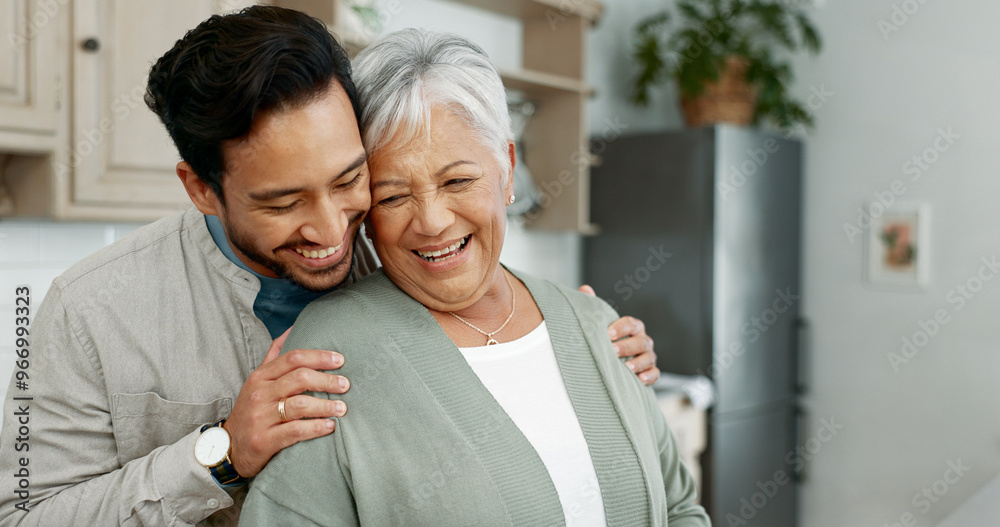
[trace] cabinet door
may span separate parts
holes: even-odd
[[[246,2],[227,0],[173,0],[169,2],[139,2],[124,0],[75,0],[73,16],[73,102],[70,149],[66,166],[56,166],[57,173],[73,172],[73,198],[76,203],[100,206],[149,207],[163,211],[187,207],[190,203],[175,173],[179,155],[163,126],[143,102],[148,73],[152,64],[189,30],[214,13],[239,7]]]
[[[59,18],[66,9],[65,2],[37,0],[0,0],[0,96],[0,131],[52,134],[56,127],[56,112],[58,83],[57,72],[57,27]]]

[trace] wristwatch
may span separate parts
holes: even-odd
[[[231,439],[227,430],[221,426],[227,421],[223,419],[213,424],[206,425],[201,428],[201,434],[196,440],[194,452],[196,460],[208,469],[215,480],[222,486],[232,486],[244,483],[246,478],[241,477],[232,464],[229,457],[231,449]]]

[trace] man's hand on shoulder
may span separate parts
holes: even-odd
[[[224,427],[230,433],[232,444],[230,459],[239,474],[246,478],[255,476],[277,452],[295,443],[332,433],[336,423],[327,417],[340,417],[346,414],[346,403],[303,395],[307,391],[314,391],[341,394],[349,390],[349,381],[344,377],[317,371],[336,369],[343,365],[344,359],[340,354],[330,351],[296,349],[279,356],[280,350],[290,329],[273,341],[260,366],[252,373],[244,384]],[[283,399],[284,416],[278,410]]]
[[[629,316],[625,316],[618,319],[608,327],[608,333],[618,357],[629,358],[626,364],[640,379],[645,385],[652,385],[660,376],[660,371],[656,365],[657,356],[654,351],[654,342],[646,333],[644,323],[640,320]],[[588,285],[583,285],[578,290],[592,296],[596,296],[595,291]]]

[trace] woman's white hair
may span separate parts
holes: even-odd
[[[363,143],[369,155],[376,155],[392,141],[392,147],[403,146],[429,133],[431,109],[439,105],[445,105],[465,121],[483,145],[493,151],[505,182],[511,167],[508,146],[513,137],[504,88],[499,73],[479,46],[459,36],[416,29],[405,29],[387,35],[361,52],[354,61],[354,81],[357,86],[361,112],[360,125]]]

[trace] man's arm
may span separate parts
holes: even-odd
[[[652,385],[660,376],[660,371],[656,365],[657,356],[653,350],[654,342],[646,333],[644,323],[640,320],[633,317],[626,316],[620,318],[611,324],[608,328],[609,337],[612,341],[617,355],[622,358],[629,358],[626,364],[640,379],[645,385]],[[583,285],[578,290],[592,296],[597,296],[593,289],[587,285]]]
[[[19,495],[9,486],[0,489],[0,526],[105,525],[144,525],[185,526],[194,524],[234,503],[228,494],[194,458],[193,450],[201,425],[193,424],[189,433],[170,445],[151,445],[151,452],[121,465],[118,441],[142,441],[143,430],[116,430],[112,423],[113,407],[96,350],[75,326],[64,305],[58,282],[52,286],[34,318],[31,328],[28,392],[16,391],[13,379],[5,406],[3,428],[0,432],[0,472],[12,475],[25,468],[27,491]],[[266,370],[234,405],[232,416],[273,414],[273,420],[259,419],[237,424],[236,429],[247,437],[264,437],[275,441],[262,447],[255,462],[262,465],[287,442],[330,433],[320,422],[279,423],[276,403],[254,395],[261,387],[286,389],[285,395],[339,386],[339,377],[311,370],[332,368],[343,359],[330,352],[303,351],[295,359],[279,357],[260,367]],[[296,419],[332,403],[310,397],[296,402],[296,410],[289,409],[289,418]],[[26,434],[13,415],[23,409],[30,416]],[[276,356],[281,344],[276,341],[268,355]],[[25,401],[13,401],[15,395],[33,398]],[[10,478],[11,486],[20,484],[15,478]]]
[[[13,380],[6,403],[0,442],[0,472],[13,475],[25,467],[27,492],[18,496],[8,483],[0,494],[0,525],[13,526],[155,524],[168,526],[189,525],[232,503],[231,499],[192,458],[194,433],[173,444],[157,448],[147,455],[121,466],[112,423],[112,410],[96,354],[84,346],[63,305],[60,287],[54,283],[35,316],[31,328],[28,391],[15,390]],[[30,415],[26,430],[11,416],[20,408]],[[14,394],[33,398],[26,401],[13,401]]]

